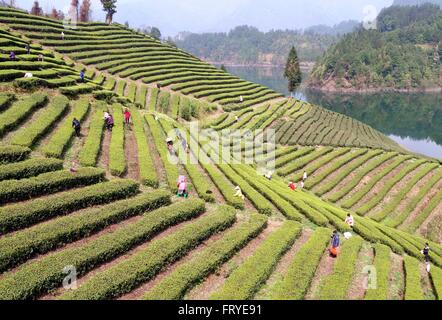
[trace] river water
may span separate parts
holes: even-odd
[[[328,94],[301,88],[296,94],[296,98],[315,104],[320,105],[330,110],[344,114],[359,120],[375,128],[411,151],[432,157],[442,159],[442,93],[375,93],[353,94]],[[287,82],[283,77],[283,68],[271,67],[227,67],[228,71],[244,79],[265,85],[277,91],[288,95]]]

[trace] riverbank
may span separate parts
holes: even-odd
[[[227,61],[223,62],[215,61],[210,61],[202,59],[206,62],[213,65],[218,66],[223,65],[228,68],[228,67],[241,68],[241,67],[248,68],[246,67],[255,68],[283,68],[286,66],[282,65],[269,64],[263,63],[245,64],[241,64]],[[300,64],[300,68],[304,70],[312,70],[315,64],[316,63],[312,61],[308,61],[306,62],[301,62]]]
[[[396,93],[438,93],[442,92],[442,86],[432,87],[406,88],[380,87],[372,87],[356,88],[351,86],[343,87],[337,87],[334,81],[330,80],[323,84],[319,85],[315,83],[307,83],[306,85],[308,89],[328,93],[339,93],[343,94],[347,93],[351,94],[358,93],[387,93],[391,92]]]
[[[362,89],[348,88],[339,88],[331,89],[323,87],[313,86],[307,86],[308,89],[316,91],[320,91],[326,93],[349,94],[361,94],[368,93],[366,94],[381,93],[442,93],[442,87],[434,88],[412,88],[406,89],[384,88],[366,88]]]

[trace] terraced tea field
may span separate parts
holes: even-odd
[[[411,154],[372,128],[349,118],[297,100],[287,99],[265,87],[239,79],[215,68],[184,52],[116,24],[90,23],[66,30],[59,21],[29,15],[21,11],[0,9],[0,67],[2,71],[0,101],[0,299],[188,299],[239,300],[262,299],[296,300],[305,299],[364,299],[369,300],[442,299],[442,240],[434,230],[442,216],[442,167],[440,162]],[[213,133],[258,131],[255,147],[268,146],[277,141],[274,156],[267,150],[255,150],[245,143],[221,142],[199,136],[202,131],[191,130],[191,122],[200,120],[200,129],[208,128]],[[331,233],[335,230],[354,234],[348,241],[341,235],[342,245],[337,260],[327,254]],[[176,197],[178,176],[185,176],[189,184],[189,198]],[[431,273],[426,272],[421,249],[428,240],[431,248]],[[368,277],[367,266],[375,266],[377,274],[377,287],[364,285]],[[112,131],[105,129],[103,117],[105,110],[113,115],[115,123]],[[276,167],[272,179],[265,178],[257,169],[272,164]],[[74,117],[82,123],[79,137],[71,126]],[[127,107],[131,114],[131,124],[125,126],[123,112]],[[355,217],[353,230],[344,221],[349,212]],[[79,70],[86,70],[86,84],[78,81]],[[299,184],[304,172],[309,173],[304,189]],[[76,288],[66,288],[66,279],[75,280]],[[166,138],[174,141],[172,153],[167,148]],[[31,40],[30,55],[21,49]],[[18,55],[12,63],[8,56],[13,49]],[[288,186],[289,180],[299,185],[294,192]],[[235,196],[237,185],[241,188],[244,198]],[[44,54],[45,63],[37,61],[40,53]],[[255,154],[256,158],[250,163],[244,160]],[[234,162],[218,161],[233,156]],[[22,78],[28,72],[34,73],[32,78]],[[214,148],[231,145],[231,150]],[[62,29],[66,35],[65,41],[60,39]]]
[[[162,88],[169,88],[175,91],[181,91],[186,94],[193,93],[199,97],[205,97],[211,102],[216,102],[230,109],[242,108],[281,97],[282,95],[262,86],[245,81],[212,66],[174,47],[162,43],[144,35],[135,32],[120,25],[109,26],[102,23],[79,24],[74,28],[66,29],[62,22],[35,16],[16,10],[6,9],[0,9],[0,22],[10,28],[23,34],[28,38],[69,57],[86,66],[92,66],[91,70],[103,71],[120,79],[128,79],[136,81],[140,84],[158,83]],[[61,31],[65,32],[65,39],[61,39]],[[240,102],[239,95],[243,95],[244,102]],[[113,87],[112,82],[107,88]],[[8,47],[6,52],[11,51]]]

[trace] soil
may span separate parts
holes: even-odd
[[[145,249],[154,241],[162,238],[176,231],[185,225],[190,223],[195,220],[190,220],[181,223],[177,225],[174,225],[163,231],[155,235],[142,244],[136,246],[125,253],[106,263],[100,265],[88,272],[84,275],[78,279],[78,286],[79,286],[86,281],[95,275],[108,269],[120,263],[136,253],[141,251]],[[142,216],[138,216],[128,219],[121,223],[112,226],[98,233],[93,236],[79,241],[68,246],[77,246],[89,242],[94,239],[99,237],[99,236],[113,232],[125,225],[131,223],[135,223],[141,219],[142,219]],[[64,293],[63,288],[60,288],[42,297],[42,299],[48,300],[53,299],[60,295]],[[207,212],[200,216],[201,217],[207,214]]]
[[[389,287],[388,285],[389,290],[387,296],[388,300],[403,300],[404,296],[405,286],[405,277],[403,261],[403,257],[394,253],[390,253],[391,260],[390,258],[391,266],[389,276]]]
[[[125,129],[125,141],[124,146],[125,156],[127,167],[126,175],[123,177],[132,179],[138,181],[140,180],[140,172],[138,156],[138,148],[134,133],[131,129]]]
[[[363,164],[363,165],[356,168],[347,176],[331,190],[322,197],[328,198],[331,195],[335,193],[340,190],[355,179],[355,177],[358,173],[369,165],[379,157],[374,157]],[[371,179],[371,175],[376,172],[379,167],[375,168],[359,182],[356,188],[361,188],[367,184]],[[354,194],[354,188],[342,199],[348,198],[350,194]],[[339,172],[345,168],[352,165],[353,161],[341,168],[338,172]],[[327,181],[334,178],[334,174],[333,176],[329,176],[326,180]],[[392,160],[383,163],[382,165],[388,165]]]
[[[58,192],[44,195],[28,200],[12,203],[8,203],[4,206],[16,205],[18,204],[21,205],[32,205],[32,201],[37,199],[42,200],[47,199],[55,195],[65,193],[74,193],[84,188],[85,187],[80,187],[76,188],[71,188],[71,189]],[[95,206],[90,206],[86,208],[55,216],[54,217],[47,220],[44,220],[31,225],[31,226],[14,231],[6,233],[4,233],[0,236],[0,240],[3,235],[12,235],[15,233],[34,227],[38,225],[54,219],[74,213],[78,213],[83,211],[84,210],[89,210],[95,208],[99,208],[104,205],[99,205]]]
[[[153,86],[151,87],[149,87],[148,92],[146,98],[146,104],[145,109],[148,110],[149,108],[152,92],[152,90]],[[142,82],[141,79],[140,81]]]
[[[433,197],[437,195],[437,194],[442,188],[442,181],[441,181],[435,185],[425,196],[418,204],[408,217],[399,227],[399,229],[403,229],[405,228],[414,221],[419,214],[426,208]]]
[[[5,134],[2,138],[2,143],[6,144],[10,144],[9,143],[12,138],[16,133],[24,128],[25,128],[31,124],[41,116],[47,112],[47,108],[50,102],[47,103],[47,104],[34,111],[25,121],[18,126],[13,128]]]
[[[165,187],[168,188],[167,180],[166,176],[165,169],[160,156],[156,147],[152,136],[150,132],[150,129],[145,130],[145,131],[150,153],[152,158],[152,160],[156,169],[158,180],[159,178],[160,185]],[[145,129],[147,128],[145,125]]]
[[[344,154],[336,158],[324,165],[317,169],[311,176],[312,177],[320,175],[324,172],[325,172],[333,165],[337,162],[339,163],[341,160],[343,158],[347,156],[351,153],[351,151],[349,152]],[[314,186],[311,190],[315,189],[316,186]],[[335,172],[333,172],[329,174],[329,176],[334,173]],[[328,178],[328,175],[324,180]]]
[[[252,256],[261,243],[273,232],[279,228],[282,224],[282,222],[269,220],[267,228],[251,241],[231,259],[220,267],[217,272],[209,276],[198,286],[194,288],[186,294],[186,299],[193,300],[207,300],[213,293],[221,288],[230,274],[249,257]]]
[[[395,212],[399,213],[404,211],[407,206],[410,202],[419,192],[430,179],[436,174],[436,170],[434,170],[430,172],[419,181],[418,182],[406,195],[401,201],[395,209]],[[382,210],[382,205],[378,210],[374,209],[372,212],[373,216],[377,212],[381,210]],[[400,188],[396,191],[400,193]],[[370,217],[371,214],[367,215]]]
[[[365,243],[364,244],[360,251],[358,255],[357,261],[355,265],[355,273],[352,280],[348,290],[348,300],[361,300],[365,297],[365,292],[364,285],[367,284],[368,278],[367,274],[363,273],[365,267],[372,265],[374,256],[373,248],[369,244]]]
[[[308,172],[310,177],[317,175],[319,171],[323,168],[322,166],[317,169],[313,172],[311,168],[314,168],[317,164],[319,162],[323,160],[323,157],[329,156],[331,154],[327,153],[325,154],[320,156],[320,157],[309,163],[304,167],[291,173],[289,177],[290,182],[291,181],[295,181],[297,179],[293,179],[296,177],[300,175],[305,171],[307,171]],[[329,163],[331,163],[335,161],[340,158],[339,156],[339,158],[335,158],[330,160]],[[322,148],[318,148],[314,151],[320,151],[321,149]]]
[[[204,176],[206,181],[209,185],[212,192],[212,196],[214,197],[215,201],[215,203],[221,205],[226,203],[224,198],[223,196],[216,186],[215,186],[210,178],[201,166],[198,164],[196,166],[199,172]]]
[[[99,155],[98,158],[98,166],[106,170],[106,177],[108,178],[112,177],[112,176],[109,170],[109,152],[112,133],[112,132],[106,129],[104,129],[103,137]]]
[[[312,280],[310,288],[307,291],[305,298],[307,300],[318,300],[318,295],[321,282],[324,279],[332,273],[334,265],[337,260],[329,255],[328,247],[327,247],[322,258],[321,259],[316,270],[314,278]]]
[[[256,294],[255,299],[258,300],[265,300],[269,299],[269,289],[286,274],[288,269],[293,261],[294,258],[300,249],[307,241],[310,237],[313,232],[313,229],[303,229],[301,236],[297,239],[295,243],[281,258],[272,274],[266,282],[262,289]]]
[[[124,226],[132,223],[136,223],[142,216],[136,216],[125,220],[119,223],[111,225],[104,229],[92,235],[73,242],[65,245],[55,250],[53,250],[45,254],[39,255],[27,261],[26,264],[30,264],[40,260],[50,255],[60,252],[60,251],[78,247],[90,242],[99,237],[104,235],[115,231],[120,228]],[[9,272],[13,273],[20,269],[22,265],[15,267]],[[0,275],[1,280],[2,275]]]
[[[70,109],[65,117],[60,119],[51,130],[51,132],[41,139],[35,147],[36,150],[38,150],[40,146],[41,147],[45,146],[50,140],[54,133],[58,131],[58,130],[64,122],[67,117],[69,120],[70,111]],[[82,126],[82,130],[83,130],[85,125],[83,122]]]
[[[64,157],[64,161],[65,167],[70,168],[73,166],[77,168],[80,166],[78,157],[81,150],[89,133],[89,128],[92,117],[92,112],[89,111],[86,117],[81,126],[80,136],[79,138],[74,135],[71,146],[67,151]]]
[[[419,269],[421,277],[421,283],[424,294],[425,301],[426,300],[436,300],[436,296],[434,290],[433,292],[433,288],[429,273],[427,272],[425,263],[420,262]]]
[[[365,187],[368,183],[382,172],[386,168],[392,164],[396,160],[392,159],[383,163],[379,166],[375,168],[366,175],[364,177],[350,192],[339,201],[339,204],[347,200],[352,198],[355,194]],[[355,205],[353,208],[354,209],[358,208],[368,201],[380,191],[387,180],[390,179],[401,170],[404,165],[402,163],[388,174],[379,180]]]
[[[379,180],[356,204],[353,208],[355,210],[359,209],[360,207],[364,205],[374,197],[378,195],[380,191],[384,188],[386,182],[392,179],[404,169],[409,163],[403,163],[397,167]],[[359,191],[356,187],[356,192]],[[388,194],[392,191],[390,189],[390,191]]]
[[[442,219],[442,203],[440,203],[431,213],[427,218],[422,224],[418,230],[417,233],[423,236],[424,237],[428,238],[428,227],[430,223],[431,222],[432,222],[438,217]],[[441,236],[442,235],[439,235],[439,240]]]
[[[190,261],[203,250],[212,243],[218,240],[220,240],[227,231],[228,230],[212,235],[210,238],[204,241],[199,245],[177,261],[168,266],[149,281],[143,284],[134,290],[118,298],[120,300],[137,300],[143,298],[141,297],[158,284],[165,278],[175,271],[178,267]],[[231,228],[233,228],[238,225],[237,221]]]
[[[382,208],[389,204],[392,201],[397,197],[398,193],[402,191],[409,183],[422,168],[418,167],[407,175],[393,186],[393,187],[384,197],[368,214],[369,217],[371,213],[373,213],[378,212],[382,210]],[[410,191],[416,187],[414,185]],[[407,194],[409,193],[408,191]]]

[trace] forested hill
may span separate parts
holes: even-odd
[[[263,32],[254,27],[248,26],[239,26],[227,33],[205,33],[201,34],[187,33],[182,33],[174,40],[178,47],[199,57],[207,61],[229,64],[252,65],[284,65],[291,47],[295,46],[298,50],[301,61],[315,61],[334,43],[338,40],[340,34],[354,30],[357,22],[348,22],[334,27],[322,26],[312,27],[305,31],[295,30],[272,30],[268,32]]]
[[[396,0],[393,2],[393,6],[404,6],[421,5],[427,3],[438,4],[436,5],[442,6],[442,0]]]
[[[309,85],[315,88],[330,91],[339,91],[343,90],[354,91],[379,90],[440,90],[442,86],[441,66],[442,56],[442,12],[437,5],[426,4],[419,6],[393,6],[382,10],[377,19],[377,30],[370,30],[360,29],[343,37],[336,45],[332,46],[317,64],[313,70]]]

